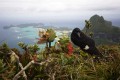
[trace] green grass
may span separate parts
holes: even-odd
[[[98,46],[98,48],[103,55],[107,57],[100,59],[100,63],[92,61],[94,60],[92,56],[88,55],[85,53],[76,48],[75,47],[74,52],[72,56],[67,55],[66,50],[65,52],[63,51],[56,52],[56,51],[53,46],[50,50],[51,51],[45,51],[48,50],[49,49],[44,49],[46,50],[42,52],[38,52],[37,54],[37,58],[39,62],[46,60],[48,58],[54,59],[52,61],[41,66],[37,65],[33,65],[31,66],[25,71],[29,80],[36,80],[40,79],[47,80],[84,80],[115,80],[120,79],[120,45],[100,45],[102,46]],[[0,80],[10,80],[21,70],[17,63],[16,62],[12,62],[11,63],[9,55],[7,57],[5,52],[9,51],[8,46],[4,44],[0,46]],[[31,51],[31,47],[30,50],[28,47],[27,54],[25,50],[22,55],[21,55],[17,49],[11,49],[14,51],[19,55],[21,63],[25,66],[28,62],[32,60],[29,56],[33,56],[34,50],[31,54],[29,51]],[[21,75],[19,79],[20,80],[24,80],[24,79]],[[80,52],[80,54],[75,53],[77,52]],[[25,49],[27,49],[26,47]],[[36,53],[36,50],[35,51]]]

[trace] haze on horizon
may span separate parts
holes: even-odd
[[[70,26],[72,27],[79,26],[83,27],[84,21],[84,20],[89,19],[92,15],[97,14],[104,17],[106,20],[110,20],[113,22],[119,20],[120,20],[120,0],[0,0],[0,24],[11,24],[28,23],[32,22],[35,23],[40,22],[48,25],[59,26]]]

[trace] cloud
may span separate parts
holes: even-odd
[[[101,0],[96,0],[98,1],[94,0],[68,0],[70,1],[66,0],[0,0],[1,2],[0,4],[0,12],[4,12],[4,10],[2,10],[4,9],[7,10],[9,10],[11,12],[16,12],[20,11],[25,13],[30,12],[36,12],[34,13],[41,12],[64,12],[66,11],[71,12],[69,11],[76,12],[81,10],[84,11],[89,9],[92,10],[111,10],[115,8],[115,7],[119,7],[120,5],[117,3],[120,2],[119,0],[105,0],[107,1]],[[2,9],[1,8],[3,8],[3,9]],[[19,9],[16,9],[17,8]]]
[[[75,21],[79,22],[81,20],[90,19],[88,18],[95,14],[99,14],[103,16],[114,18],[117,18],[120,14],[120,4],[119,6],[120,0],[87,0],[0,0],[0,18],[3,19],[7,19],[12,20],[10,19],[17,20],[27,20],[31,21],[33,20],[51,22],[66,22],[67,24],[67,20],[69,22]]]
[[[118,11],[119,10],[120,12],[120,7],[100,7],[96,8],[97,7],[93,8],[91,8],[87,10],[98,11]]]

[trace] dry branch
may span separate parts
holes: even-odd
[[[33,60],[28,63],[23,69],[22,67],[22,70],[17,73],[14,77],[13,80],[17,80],[18,79],[20,74],[22,74],[28,67],[29,69],[29,65],[30,66],[33,64],[42,65],[46,63],[51,61],[51,59],[47,59],[49,60],[46,60],[40,63],[36,62]]]
[[[21,69],[23,69],[22,63],[20,63],[19,56],[14,53],[16,52],[12,51],[11,50],[10,54],[15,57],[16,60]],[[22,74],[25,80],[27,80],[27,76],[24,70]]]

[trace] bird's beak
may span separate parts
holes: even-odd
[[[80,33],[78,31],[77,35],[80,37]]]

